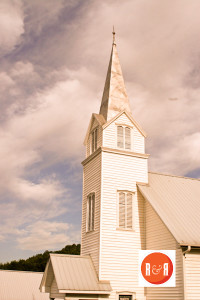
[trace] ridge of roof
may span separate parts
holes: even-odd
[[[187,179],[200,181],[200,179],[199,178],[195,178],[183,176],[170,174],[166,173],[154,172],[150,171],[147,173],[154,174],[165,176],[173,177]]]
[[[87,259],[91,257],[89,255],[85,256],[79,255],[63,254],[59,253],[50,253],[50,256],[65,257],[81,258],[87,258]]]

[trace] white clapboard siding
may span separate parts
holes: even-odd
[[[185,278],[186,296],[186,300],[195,300],[200,299],[200,251],[196,251],[196,253],[190,252],[185,254]]]
[[[99,261],[99,243],[100,221],[100,203],[101,181],[101,153],[94,157],[94,158],[84,165],[83,172],[83,190],[82,213],[82,234],[81,251],[81,255],[86,255],[90,254],[92,258],[95,268],[98,275]],[[87,205],[87,196],[91,193],[95,193],[95,210],[94,231],[86,232],[86,227]]]
[[[144,233],[144,202],[143,198],[139,198],[136,187],[136,182],[147,182],[147,159],[114,153],[102,152],[102,185],[101,208],[101,221],[100,250],[100,279],[105,280],[110,280],[113,291],[110,296],[110,299],[116,299],[116,293],[127,291],[134,293],[136,292],[136,299],[144,299],[144,288],[138,287],[138,257],[139,249],[144,249],[144,242],[145,238]],[[121,190],[133,192],[133,206],[134,230],[121,230],[117,228],[117,191]]]
[[[147,200],[145,203],[146,225],[146,250],[176,250],[176,287],[170,288],[165,287],[157,288],[159,287],[153,288],[154,287],[147,288],[147,300],[183,300],[184,287],[183,284],[183,268],[182,251],[179,246],[175,239],[152,207]]]
[[[51,285],[50,294],[50,298],[54,298],[65,299],[65,294],[59,293],[57,285],[55,278],[54,276],[54,278]]]
[[[97,129],[97,147],[98,149],[101,145],[102,147],[102,125],[101,127],[95,118],[94,118],[92,123],[90,132],[86,146],[86,157],[88,157],[91,153],[91,142],[92,138],[91,133],[96,127]]]
[[[125,113],[120,116],[107,127],[103,130],[103,146],[105,147],[114,148],[112,149],[117,148],[117,125],[126,125],[132,127],[131,134],[131,149],[130,151],[138,153],[144,153],[145,149],[144,148],[144,137],[130,120],[126,115]]]

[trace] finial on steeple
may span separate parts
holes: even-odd
[[[113,37],[113,45],[116,45],[115,40],[115,35],[114,24],[113,27],[113,33],[112,31]]]

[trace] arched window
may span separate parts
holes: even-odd
[[[88,195],[87,200],[87,219],[86,230],[87,232],[92,231],[94,230],[94,226],[95,210],[95,193],[92,193]]]
[[[91,153],[92,153],[97,150],[97,135],[98,133],[97,128],[93,130],[91,134]]]

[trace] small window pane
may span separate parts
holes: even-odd
[[[131,129],[127,127],[125,129],[125,149],[131,149]]]
[[[97,148],[97,128],[95,131],[95,151]]]
[[[130,228],[131,230],[132,226],[132,194],[128,193],[127,196],[127,228]]]
[[[91,229],[90,226],[91,228],[91,196],[89,196],[88,201],[88,231],[92,230]]]
[[[122,126],[118,126],[117,129],[117,145],[119,148],[123,148],[124,147],[124,143],[123,138],[124,140],[123,135],[123,127]]]
[[[92,198],[92,209],[91,224],[91,230],[94,230],[94,224],[95,210],[95,196],[93,193]]]
[[[125,193],[119,193],[119,227],[124,228],[125,228]]]
[[[94,136],[94,132],[92,132],[92,154],[94,152],[94,148],[95,146],[94,141],[95,143]]]

